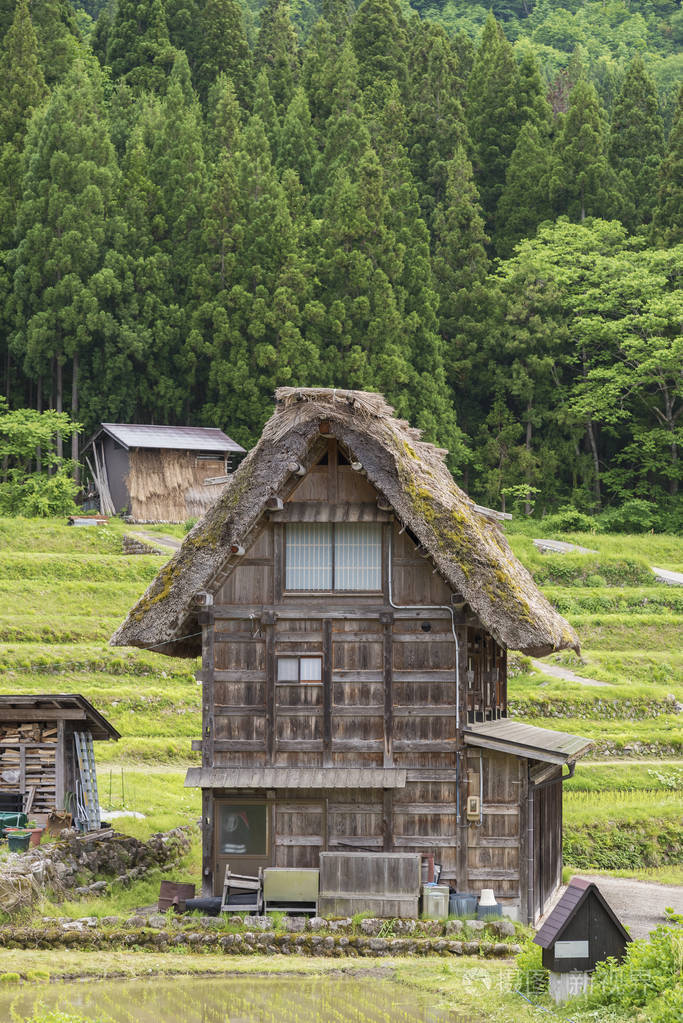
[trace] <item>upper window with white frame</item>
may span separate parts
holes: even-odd
[[[291,523],[286,526],[285,575],[285,587],[287,591],[355,591],[376,592],[382,589],[382,559],[381,526],[375,523]]]

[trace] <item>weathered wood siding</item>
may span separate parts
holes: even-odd
[[[211,767],[279,765],[285,767],[401,767],[409,772],[405,789],[325,793],[261,793],[272,802],[272,863],[282,866],[315,866],[322,849],[432,853],[442,865],[444,879],[470,890],[493,886],[501,897],[520,898],[518,760],[495,754],[485,756],[485,808],[482,826],[466,825],[463,808],[459,825],[457,808],[466,796],[468,781],[463,776],[458,797],[458,761],[464,773],[480,760],[468,758],[456,727],[456,652],[450,608],[453,595],[410,535],[401,530],[366,479],[349,465],[338,465],[336,444],[330,441],[325,461],[294,481],[281,509],[274,509],[217,582],[210,624],[205,627],[203,678],[205,682],[203,763]],[[382,524],[382,593],[287,593],[284,589],[285,529],[290,521],[375,521]],[[495,717],[506,711],[505,655],[472,614],[459,608],[454,613],[460,647],[461,723],[469,716]],[[322,683],[278,682],[278,657],[300,655],[322,658]],[[391,602],[388,575],[390,547],[392,554]],[[465,842],[458,855],[459,826]]]
[[[521,844],[523,836],[523,826],[520,802],[520,789],[523,784],[527,761],[521,758],[491,751],[483,751],[482,755],[472,752],[468,753],[468,794],[478,796],[482,793],[480,821],[470,822],[468,829],[468,875],[471,891],[478,893],[483,887],[495,889],[496,897],[511,900],[521,900]]]

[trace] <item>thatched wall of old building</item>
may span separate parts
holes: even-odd
[[[129,514],[134,520],[142,522],[185,522],[188,518],[201,518],[225,489],[225,484],[204,485],[207,478],[225,475],[225,460],[218,455],[214,460],[198,456],[196,452],[186,452],[170,450],[137,449],[130,451],[130,467],[126,482],[130,498]]]

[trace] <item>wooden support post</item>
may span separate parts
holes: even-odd
[[[20,768],[19,789],[23,795],[26,791],[26,748],[24,744],[21,744],[19,749],[20,761]]]
[[[322,652],[323,676],[323,767],[332,766],[332,713],[333,691],[332,675],[333,665],[332,621],[326,618],[323,622],[323,647]]]
[[[394,847],[393,836],[393,789],[383,789],[383,852],[392,852]]]
[[[390,611],[380,613],[380,621],[383,626],[383,672],[384,694],[384,724],[383,728],[384,736],[383,767],[393,767],[393,619],[393,613]]]
[[[202,897],[210,897],[214,896],[215,883],[214,878],[216,866],[214,853],[215,845],[214,837],[215,833],[215,822],[214,818],[215,808],[211,790],[202,789]]]
[[[460,728],[456,733],[457,806],[459,811],[457,822],[457,843],[456,862],[457,886],[460,891],[468,891],[468,826],[466,812],[468,782],[467,777],[467,751],[464,741],[463,730],[467,724],[467,627],[457,627],[459,644],[459,693],[457,697],[459,705]]]
[[[61,719],[57,725],[57,742],[55,750],[55,809],[65,809],[64,804],[66,789],[66,759],[70,752],[66,747],[67,743],[65,722]]]
[[[282,523],[275,523],[273,527],[274,559],[273,564],[273,603],[277,604],[281,603],[284,585],[284,529]]]
[[[338,452],[336,439],[333,438],[328,441],[328,502],[331,506],[336,504],[338,499]]]
[[[202,765],[206,767],[214,767],[214,742],[215,738],[214,691],[214,619],[213,607],[201,611],[198,617],[202,628],[202,681],[203,724],[202,739]]]
[[[265,632],[266,685],[265,690],[265,718],[266,762],[272,765],[275,761],[275,728],[276,706],[276,674],[277,668],[275,652],[275,615],[271,612],[265,612],[260,619]]]
[[[528,761],[520,758],[518,762],[519,778],[519,816],[519,840],[520,846],[519,855],[520,899],[520,921],[533,924],[529,917],[529,881],[533,882],[533,865],[529,863],[532,852],[529,843],[529,809],[533,810],[528,801],[529,793]]]

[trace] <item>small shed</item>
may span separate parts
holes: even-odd
[[[183,522],[190,518],[202,516],[222,492],[230,478],[234,460],[245,450],[218,428],[102,423],[99,429],[84,447],[81,458],[86,466],[87,494],[90,506],[107,515],[127,513],[132,520],[140,522]]]
[[[79,772],[74,733],[87,733],[95,740],[119,740],[120,734],[83,696],[76,694],[0,695],[0,795],[21,795],[22,808],[33,815],[66,809],[67,793],[75,793]]]
[[[571,995],[578,993],[588,986],[590,975],[598,963],[608,958],[623,959],[630,937],[596,885],[580,878],[573,878],[559,901],[533,939],[543,950],[542,958],[543,966],[551,972],[550,989],[555,1001],[563,1001]]]

